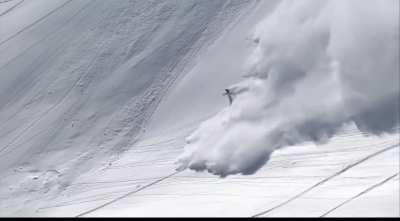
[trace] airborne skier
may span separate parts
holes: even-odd
[[[229,100],[229,105],[231,105],[233,101],[232,93],[229,89],[225,89],[225,93],[221,94],[224,96],[227,95]]]

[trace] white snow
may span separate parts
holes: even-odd
[[[382,116],[382,108],[391,92],[398,93],[398,59],[398,32],[392,19],[399,14],[398,7],[388,8],[387,4],[399,5],[397,1],[374,1],[357,8],[357,14],[347,10],[343,3],[308,1],[206,0],[115,0],[111,1],[89,0],[0,0],[0,216],[399,216],[399,130],[385,128],[371,131],[372,125],[381,119],[384,126],[395,124],[390,107]],[[338,88],[327,78],[321,76],[321,85],[307,83],[299,86],[310,88],[306,91],[286,94],[279,90],[269,89],[269,81],[261,76],[270,64],[288,63],[295,67],[299,63],[307,63],[307,59],[334,69],[345,60],[352,60],[339,68],[362,67],[360,72],[339,76],[360,78],[367,75],[360,87],[351,84],[340,92],[345,95],[350,88],[366,94],[372,99],[359,105],[373,106],[372,110],[354,121],[341,120],[326,142],[313,143],[301,136],[289,137],[295,141],[276,150],[276,143],[264,137],[265,121],[270,128],[282,128],[279,119],[287,118],[286,129],[297,127],[322,111],[334,122],[341,118],[332,117],[330,110],[341,110],[359,113],[358,103],[351,103],[356,110],[335,107],[330,98]],[[277,94],[284,100],[282,107],[293,108],[280,113],[266,114],[259,100]],[[327,46],[324,42],[327,26],[333,34],[343,34],[341,27],[351,31]],[[222,94],[225,88],[244,91],[236,96],[232,107]],[[194,169],[205,169],[227,177],[222,178],[207,172],[182,169],[195,164]],[[317,56],[330,54],[336,59],[334,64]],[[284,102],[308,108],[307,115]],[[318,73],[318,68],[311,65],[308,71]],[[268,59],[269,53],[277,55],[275,60]],[[319,90],[326,85],[331,85],[331,90]],[[314,106],[328,105],[324,111]],[[349,39],[353,43],[350,47],[343,39]],[[352,40],[352,33],[357,33],[357,41]],[[328,16],[319,10],[326,7]],[[379,120],[369,124],[365,119]],[[283,56],[287,52],[298,56]],[[380,72],[371,77],[369,72]],[[279,86],[277,75],[274,86]],[[266,149],[265,143],[274,144]],[[305,19],[298,23],[299,16]],[[376,34],[368,35],[379,28]]]
[[[340,136],[337,136],[328,144],[318,146],[311,143],[301,146],[287,147],[274,152],[269,162],[254,175],[233,175],[222,179],[204,172],[197,172],[186,170],[176,174],[172,166],[174,159],[180,152],[184,146],[183,138],[189,131],[180,130],[139,142],[119,160],[109,167],[88,176],[66,191],[66,196],[60,197],[54,201],[44,203],[35,215],[58,216],[71,215],[100,216],[254,216],[277,206],[279,207],[261,216],[321,216],[331,209],[377,183],[399,172],[399,147],[398,136],[369,137],[359,134],[353,125],[349,125]],[[399,209],[394,198],[399,195],[398,189],[388,186],[381,198],[373,198],[369,203],[376,204],[383,200],[387,208],[377,207],[373,208],[357,203],[358,198],[352,202],[359,211],[368,209],[370,214],[377,216],[399,216]],[[137,192],[143,185],[150,184],[166,177],[166,179]],[[330,216],[346,208],[342,206],[330,214]],[[124,195],[124,197],[110,204],[109,202]],[[354,213],[353,216],[364,216],[359,213]]]

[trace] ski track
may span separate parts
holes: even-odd
[[[26,30],[30,28],[39,23],[59,10],[71,2],[72,2],[72,0],[68,0],[56,8],[52,10],[48,13],[42,17],[38,19],[32,23],[24,27],[20,30],[7,38],[4,40],[0,42],[0,46],[9,41],[13,39]]]
[[[153,177],[137,179],[120,180],[112,181],[89,182],[85,183],[76,183],[70,184],[70,186],[93,185],[115,184],[122,183],[128,187],[133,186],[137,187],[138,181],[140,185],[140,181],[153,181],[142,186],[138,189],[133,190],[127,193],[125,192],[128,190],[120,190],[108,192],[103,194],[99,194],[62,202],[51,206],[41,207],[37,209],[38,212],[49,209],[81,204],[94,202],[106,200],[110,198],[112,199],[108,202],[107,202],[88,211],[78,214],[77,217],[83,216],[98,210],[104,207],[138,192],[143,190],[177,174],[183,171],[177,171],[166,176],[158,177]],[[167,139],[157,142],[148,145],[158,146],[169,142],[184,139],[182,138],[186,136],[178,136],[171,139]],[[116,187],[113,185],[111,186],[101,186],[98,188],[91,187],[88,191],[92,191],[94,189],[106,189]],[[168,160],[160,159],[162,160],[153,160],[146,163],[149,164],[153,164],[156,162],[167,162]],[[121,196],[116,198],[112,195],[119,193],[124,194]],[[126,165],[122,165],[117,168],[112,167],[107,169],[117,169]],[[179,147],[176,149],[180,150],[184,147]],[[142,147],[141,145],[139,146],[132,146],[135,147]],[[124,186],[118,185],[119,188]],[[147,145],[143,145],[143,147],[147,147]],[[147,162],[139,162],[141,163],[145,163]],[[87,191],[83,191],[82,193]]]
[[[154,181],[137,189],[136,189],[121,196],[110,201],[92,209],[82,213],[79,214],[75,217],[81,217],[87,215],[91,213],[107,206],[120,200],[129,196],[142,190],[155,185],[181,172],[182,171],[176,171],[176,172],[169,174],[169,175],[162,178]]]
[[[24,2],[24,0],[21,0],[21,1],[17,3],[5,11],[0,14],[0,18],[1,17],[12,11],[14,9]],[[5,2],[0,2],[0,3],[4,3]]]
[[[21,137],[28,131],[44,118],[46,117],[48,113],[55,109],[59,106],[64,103],[64,102],[69,96],[72,92],[77,86],[80,81],[89,75],[89,71],[92,66],[97,60],[100,56],[97,56],[103,52],[103,48],[106,43],[105,39],[102,43],[98,52],[90,62],[88,67],[86,69],[85,73],[80,76],[79,77],[73,84],[70,88],[61,99],[52,106],[42,113],[41,116],[32,122],[12,139],[9,143],[2,147],[0,150],[0,156],[4,156],[6,154],[1,154],[3,152],[11,145]],[[11,153],[9,152],[11,151],[7,152],[6,153]]]
[[[375,188],[380,186],[391,180],[397,176],[399,175],[399,173],[395,173],[395,174],[389,177],[388,177],[382,181],[371,186],[361,192],[353,197],[352,197],[341,203],[335,207],[329,210],[319,217],[324,217],[331,213],[332,212],[346,204],[359,197],[369,192]]]
[[[58,31],[64,28],[68,24],[79,14],[85,9],[86,9],[89,4],[92,3],[93,0],[90,1],[82,7],[68,19],[65,20],[67,21],[53,29],[44,37],[35,42],[30,46],[23,50],[22,52],[15,56],[7,62],[2,66],[0,67],[0,71],[6,67],[8,65],[14,61],[18,58],[26,54],[31,49],[53,36],[53,35],[58,34]]]
[[[14,0],[3,0],[5,1],[0,1],[0,4],[5,3],[12,1]]]
[[[64,28],[78,15],[83,11],[91,4],[93,0],[89,2],[81,8],[62,24],[60,25],[43,38],[33,43],[33,44],[11,59],[1,67],[0,66],[0,71],[7,67],[10,64],[27,53],[33,48],[40,44],[54,35]],[[2,123],[3,125],[15,117],[18,113],[18,111],[9,117],[8,117],[6,121]],[[62,44],[55,50],[50,55],[50,56],[55,54],[61,49],[64,44]],[[4,104],[3,107],[6,107],[12,100],[10,97],[9,101]],[[34,81],[35,82],[36,82],[40,80],[39,75],[38,76]],[[38,60],[41,57],[39,56]],[[14,95],[19,95],[17,94],[16,94]]]
[[[103,53],[105,45],[108,43],[106,38],[99,44],[101,44],[97,50],[97,51],[96,55],[92,58],[85,70],[84,74],[80,75],[61,99],[41,114],[42,115],[32,122],[12,139],[11,140],[10,142],[1,148],[0,149],[0,157],[12,152],[12,150],[2,154],[7,148],[13,144],[28,131],[32,128],[44,118],[53,110],[64,103],[64,102],[69,96],[77,86],[80,82],[81,80],[86,78],[90,75],[90,71],[96,61],[102,57],[98,56]],[[91,0],[89,3],[88,3],[72,17],[69,21],[78,14],[92,2]],[[93,79],[92,77],[87,84],[89,85]],[[79,66],[75,69],[80,69],[81,67]],[[37,136],[36,135],[36,134],[32,136],[33,137]],[[66,3],[73,1],[71,0]],[[66,4],[65,2],[64,5]],[[122,108],[125,106],[121,107]]]
[[[356,166],[382,153],[397,147],[400,145],[396,144],[380,150],[365,157],[347,166],[341,170],[322,180],[310,187],[296,195],[281,203],[273,207],[262,212],[256,214],[251,217],[258,217],[266,214],[291,202],[302,196],[320,185],[325,183],[335,177]]]

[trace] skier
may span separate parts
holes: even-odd
[[[233,101],[238,95],[243,93],[249,90],[249,87],[247,85],[237,84],[235,85],[233,85],[228,88],[224,89],[226,91],[221,95],[226,96],[227,96],[229,100],[229,105],[232,105]]]
[[[233,99],[232,95],[233,95],[231,91],[229,89],[225,89],[225,93],[221,94],[224,96],[227,95],[229,100],[229,105],[231,105],[233,101]]]

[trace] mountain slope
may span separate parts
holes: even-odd
[[[258,38],[251,35],[270,14],[281,15],[277,9],[282,1],[230,0],[164,0],[118,0],[112,1],[90,0],[0,0],[0,177],[0,216],[399,216],[399,134],[398,126],[377,136],[361,131],[353,122],[348,122],[337,129],[330,140],[314,143],[307,140],[275,150],[262,168],[249,175],[230,174],[223,178],[204,172],[189,170],[177,171],[176,159],[188,149],[189,136],[217,113],[233,111],[222,92],[233,84],[250,79],[244,63],[258,51],[262,62],[277,55],[268,56]],[[302,19],[305,24],[293,27],[308,31],[305,25],[320,23]],[[324,41],[309,41],[308,35],[300,40],[319,44]],[[214,137],[226,139],[225,134],[214,133]],[[264,33],[264,37],[274,38],[274,33]],[[218,153],[217,145],[210,145],[214,151]],[[259,131],[255,126],[249,133]],[[242,132],[236,137],[243,138]]]
[[[0,51],[1,55],[0,66],[1,75],[0,88],[0,166],[2,170],[2,196],[11,197],[39,192],[60,191],[83,172],[114,160],[122,152],[135,142],[166,90],[182,72],[193,64],[197,55],[223,31],[223,27],[228,27],[234,17],[253,4],[248,1],[119,1],[108,2],[102,1],[26,0],[15,5],[7,2],[5,12],[0,19],[1,30]],[[45,177],[41,187],[25,187],[32,177]]]

